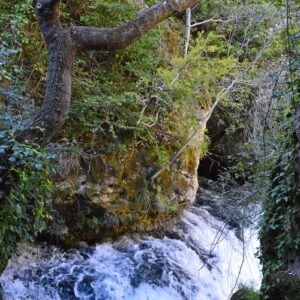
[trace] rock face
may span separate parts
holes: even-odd
[[[205,157],[200,163],[199,176],[203,176],[217,181],[220,174],[229,167],[235,166],[238,155],[243,151],[246,140],[245,134],[243,130],[238,130],[228,135],[225,131],[229,128],[230,124],[229,120],[221,119],[217,114],[213,114],[207,125],[207,129],[209,133],[210,138],[210,142],[209,156]],[[238,159],[241,160],[240,156]]]
[[[53,203],[55,222],[51,230],[54,235],[60,238],[65,245],[73,245],[81,241],[92,242],[110,236],[114,236],[126,232],[148,231],[164,228],[171,223],[184,207],[195,200],[198,185],[197,172],[200,157],[203,153],[200,147],[204,137],[205,122],[201,121],[202,128],[184,149],[173,164],[167,168],[163,166],[158,168],[157,160],[159,159],[152,149],[143,146],[125,151],[121,151],[114,153],[100,153],[95,150],[85,150],[80,156],[60,155],[59,163],[64,174],[59,178]],[[169,152],[168,162],[180,151],[170,144],[165,144],[165,150]],[[162,173],[152,181],[151,177],[162,168]]]

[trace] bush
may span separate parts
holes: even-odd
[[[38,146],[27,141],[20,143],[14,139],[14,135],[11,132],[7,131],[0,134],[0,230],[0,270],[4,268],[7,261],[16,250],[18,243],[26,241],[32,241],[36,235],[46,228],[47,221],[51,219],[47,205],[51,199],[52,187],[52,183],[49,178],[51,170],[51,165],[49,161],[51,157],[47,152]]]
[[[264,281],[263,294],[263,299],[278,300],[288,299],[295,300],[300,300],[300,279],[293,275],[281,272],[278,272],[265,277]]]

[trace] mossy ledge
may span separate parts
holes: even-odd
[[[197,172],[200,158],[203,154],[204,134],[205,122],[193,140],[186,146],[181,154],[171,166],[164,168],[165,164],[159,165],[160,158],[156,150],[148,145],[133,146],[125,150],[112,152],[97,151],[97,145],[93,144],[93,150],[86,148],[75,157],[67,153],[61,153],[58,160],[62,171],[60,177],[55,179],[57,183],[53,200],[54,221],[48,233],[41,236],[51,241],[59,239],[63,245],[74,246],[82,241],[89,242],[100,241],[104,238],[117,236],[124,233],[162,231],[176,220],[184,208],[195,200],[198,185]],[[174,146],[166,144],[163,150],[165,156],[167,153],[167,162],[171,161],[178,151]],[[164,170],[153,181],[151,177],[159,170]]]

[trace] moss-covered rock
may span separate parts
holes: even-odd
[[[271,274],[265,277],[264,282],[263,295],[263,299],[282,300],[287,299],[296,300],[300,300],[300,279],[293,275],[287,273],[281,272]]]
[[[59,164],[61,168],[61,177],[57,179],[57,186],[53,203],[55,221],[51,230],[54,235],[59,237],[65,245],[71,246],[81,241],[93,242],[108,237],[130,232],[146,232],[166,228],[166,224],[172,224],[184,207],[195,200],[198,184],[197,173],[200,157],[204,152],[200,146],[204,142],[204,123],[199,132],[174,163],[169,168],[164,168],[165,164],[161,165],[159,155],[154,146],[147,144],[134,146],[127,149],[113,152],[102,152],[95,143],[92,148],[86,148],[76,157],[67,153],[59,155]],[[171,143],[161,144],[161,148],[169,163],[179,149]],[[161,170],[159,175],[153,180],[152,175]]]
[[[259,300],[259,294],[255,291],[251,289],[246,287],[243,287],[238,290],[238,291],[233,294],[230,300]]]

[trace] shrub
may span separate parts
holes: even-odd
[[[36,235],[45,229],[48,221],[52,219],[47,206],[51,198],[52,188],[52,183],[49,177],[51,170],[51,165],[49,161],[52,157],[44,150],[37,145],[31,144],[27,141],[20,143],[14,139],[14,135],[7,130],[0,135],[0,198],[0,270],[5,267],[6,262],[16,250],[18,243],[26,241],[32,241]]]

